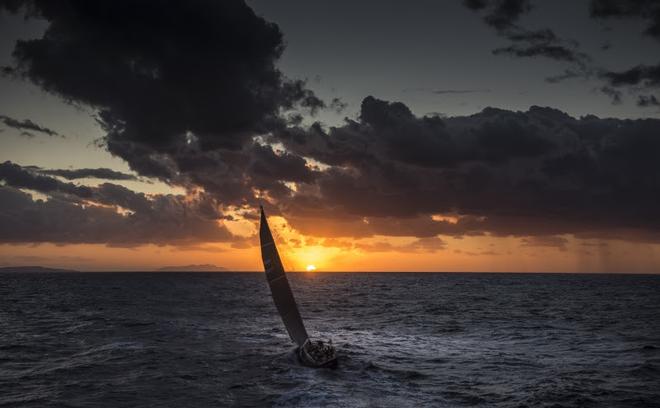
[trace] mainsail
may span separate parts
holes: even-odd
[[[272,294],[273,300],[287,330],[291,339],[301,347],[308,339],[308,335],[305,328],[292,292],[290,286],[264,213],[263,207],[261,207],[260,235],[261,252],[266,275]]]

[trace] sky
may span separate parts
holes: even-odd
[[[39,265],[88,271],[156,269],[174,265],[213,264],[232,270],[261,270],[257,233],[259,203],[264,205],[287,270],[301,270],[312,264],[320,271],[593,272],[656,273],[660,271],[660,217],[655,206],[660,198],[660,2],[615,0],[553,1],[526,0],[308,1],[289,0],[95,1],[0,0],[0,266]]]

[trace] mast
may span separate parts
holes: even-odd
[[[260,230],[260,234],[261,253],[267,280],[270,287],[274,302],[290,337],[298,346],[302,346],[309,338],[307,333],[292,292],[272,235],[262,206],[260,206],[261,213]]]

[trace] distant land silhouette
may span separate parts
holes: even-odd
[[[200,264],[198,265],[194,265],[172,266],[166,266],[158,269],[157,271],[166,272],[213,272],[226,271],[227,269],[223,267],[218,266],[211,264]]]
[[[51,268],[39,266],[10,266],[8,267],[0,267],[0,273],[5,272],[30,273],[51,273],[74,272],[80,272],[76,270],[56,268]]]

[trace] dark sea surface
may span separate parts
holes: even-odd
[[[290,342],[275,309],[263,273],[60,273],[52,274],[0,274],[0,407],[224,407],[228,406],[337,407],[499,406],[506,407],[660,407],[660,276],[516,274],[401,274],[345,273],[290,274],[290,280],[310,335],[333,339],[341,359],[337,369],[312,369],[299,366]]]

